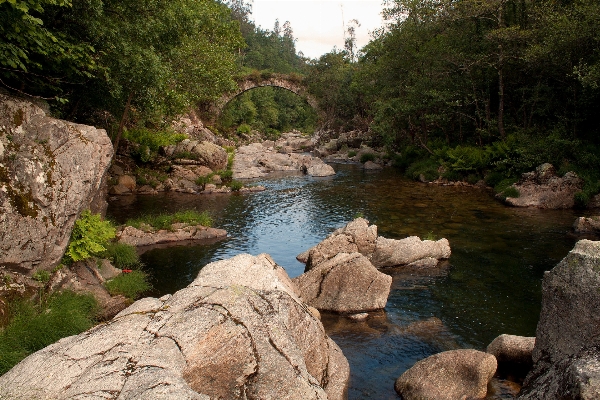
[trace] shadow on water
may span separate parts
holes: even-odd
[[[342,316],[324,315],[323,322],[329,334],[343,350],[351,365],[350,399],[396,399],[394,380],[417,361],[438,352],[456,348],[483,348],[500,333],[534,336],[540,309],[542,275],[567,254],[578,238],[569,233],[576,214],[572,209],[562,211],[508,208],[497,202],[487,190],[423,184],[405,180],[393,168],[375,173],[350,165],[333,165],[337,172],[334,178],[314,178],[303,176],[280,177],[256,181],[268,189],[264,192],[252,194],[210,195],[170,194],[124,198],[110,202],[108,215],[117,222],[146,213],[170,212],[191,208],[212,213],[214,226],[228,230],[229,238],[217,243],[150,250],[141,256],[153,278],[156,295],[175,292],[189,284],[205,264],[242,253],[268,253],[294,277],[300,275],[305,268],[294,257],[317,243],[360,213],[378,226],[379,235],[391,238],[431,235],[448,238],[453,254],[448,264],[428,276],[400,269],[384,270],[394,278],[385,312],[374,314],[365,322],[354,322]],[[511,398],[500,390],[487,398]]]

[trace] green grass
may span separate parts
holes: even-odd
[[[105,258],[109,259],[116,268],[121,269],[131,269],[140,266],[140,260],[135,247],[127,244],[121,243],[111,243],[106,246],[106,251],[101,255]]]
[[[520,197],[520,192],[515,188],[511,186],[509,187],[508,187],[501,192],[504,197],[506,198],[508,197],[512,198],[516,198]]]
[[[45,347],[65,337],[78,334],[92,327],[95,323],[95,317],[97,310],[97,303],[91,295],[82,295],[67,291],[52,295],[39,305],[29,300],[19,300],[11,302],[10,311],[10,321],[6,327],[0,331],[0,376],[6,372],[28,355]]]
[[[347,154],[349,158],[352,158],[356,156],[357,154],[357,152],[355,151],[348,151],[348,153]]]
[[[110,280],[105,283],[105,287],[112,296],[117,295],[122,295],[134,301],[137,298],[143,293],[151,289],[151,285],[148,281],[148,275],[144,272],[140,270],[133,270],[131,273],[121,274]]]
[[[429,231],[428,233],[424,235],[423,240],[436,241],[438,240],[436,235],[432,232],[434,231]]]
[[[177,223],[184,223],[196,225],[202,225],[208,227],[212,226],[212,219],[207,211],[201,212],[194,210],[185,210],[172,214],[167,214],[149,215],[127,220],[125,224],[139,229],[142,224],[147,224],[158,230],[164,229],[168,230],[172,229],[172,224]]]

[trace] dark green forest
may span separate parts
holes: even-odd
[[[425,176],[431,179],[441,174],[448,179],[475,181],[484,178],[490,186],[502,187],[543,162],[553,163],[562,174],[573,169],[587,182],[577,201],[582,206],[600,190],[600,137],[596,116],[600,114],[600,3],[594,0],[384,0],[387,25],[372,34],[371,43],[357,50],[351,23],[347,28],[346,45],[311,61],[297,52],[291,24],[275,21],[272,31],[254,25],[250,2],[234,0],[225,3],[213,0],[123,0],[5,0],[0,2],[0,85],[7,91],[48,100],[56,116],[105,127],[115,138],[125,126],[163,129],[176,115],[192,107],[201,108],[236,86],[236,79],[255,73],[296,74],[320,102],[320,119],[305,101],[280,89],[254,89],[231,101],[218,123],[222,133],[233,134],[257,130],[271,137],[293,128],[308,132],[321,127],[337,132],[356,130],[372,133],[373,145],[385,148],[396,165],[412,177]]]

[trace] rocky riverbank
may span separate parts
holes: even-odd
[[[325,333],[321,322],[302,300],[284,270],[268,256],[241,255],[234,258],[207,265],[187,288],[159,299],[147,298],[138,301],[117,315],[112,321],[79,335],[66,338],[49,347],[30,356],[0,378],[0,398],[66,399],[81,396],[98,396],[110,393],[113,397],[183,399],[236,398],[345,399],[349,376],[348,364],[340,349]]]

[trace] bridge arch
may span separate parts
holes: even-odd
[[[244,79],[238,81],[238,88],[234,91],[223,95],[215,104],[215,112],[219,117],[227,104],[232,100],[243,93],[252,89],[262,87],[276,87],[286,89],[305,99],[310,106],[316,111],[319,116],[322,114],[317,101],[308,91],[301,81],[295,77],[281,74],[271,74],[267,76],[249,76]]]

